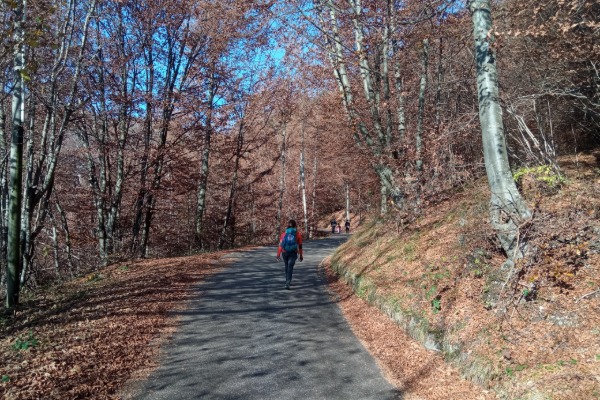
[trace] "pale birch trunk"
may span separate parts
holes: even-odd
[[[495,58],[491,44],[492,21],[490,4],[490,0],[476,0],[468,4],[472,15],[475,43],[475,53],[477,68],[477,83],[479,98],[479,114],[481,125],[485,165],[491,193],[490,210],[491,220],[501,244],[509,259],[521,258],[524,254],[525,242],[520,236],[520,226],[530,219],[532,214],[517,189],[509,165],[498,88],[498,77],[496,69]]]

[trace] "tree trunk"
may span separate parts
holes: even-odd
[[[227,236],[227,230],[231,229],[233,233],[233,227],[231,223],[232,217],[234,213],[236,193],[237,189],[238,172],[244,141],[244,122],[242,118],[238,130],[238,136],[236,145],[236,149],[234,165],[234,170],[231,182],[228,204],[226,215],[219,240],[218,248],[223,249]],[[231,248],[234,244],[234,236],[231,234]]]
[[[306,193],[305,170],[305,125],[303,120],[301,128],[302,130],[301,135],[301,142],[300,165],[300,178],[301,186],[303,211],[304,223],[304,227],[307,238],[308,236],[309,227],[308,220],[307,200]]]
[[[422,43],[422,68],[420,80],[420,84],[418,104],[417,129],[416,130],[416,169],[419,176],[423,168],[422,151],[422,144],[423,124],[427,83],[428,79],[427,78],[429,54],[429,39],[424,39]]]
[[[277,223],[275,235],[277,240],[279,239],[279,235],[281,232],[283,224],[282,218],[283,206],[283,199],[285,192],[286,178],[285,180],[286,158],[286,152],[287,130],[287,125],[284,121],[282,132],[282,140],[280,148],[281,164],[281,169],[278,201],[277,216]]]
[[[26,1],[22,0],[15,9],[14,32],[15,45],[14,50],[14,86],[12,100],[12,128],[10,160],[9,197],[8,209],[7,266],[7,291],[5,307],[12,308],[18,304],[20,288],[20,275],[22,264],[20,245],[20,240],[22,188],[22,167],[25,105],[25,82],[24,78],[25,54],[24,39],[25,7]]]
[[[441,94],[442,92],[441,87],[443,76],[443,38],[440,36],[439,40],[437,72],[436,84],[435,105],[435,128],[436,136],[439,136],[440,131],[441,119]]]
[[[63,232],[65,236],[65,245],[67,256],[67,262],[69,269],[71,277],[75,276],[73,273],[74,267],[72,259],[71,241],[70,230],[69,232],[68,222],[65,211],[61,206],[58,197],[55,192],[55,203],[57,210],[59,213]],[[78,270],[75,272],[79,272]]]
[[[531,213],[516,187],[509,165],[502,118],[502,112],[499,100],[498,79],[495,62],[495,57],[491,44],[492,21],[490,4],[490,0],[476,0],[469,4],[473,22],[475,43],[475,52],[477,68],[477,84],[479,96],[479,114],[482,132],[484,158],[488,180],[491,191],[490,212],[492,224],[496,230],[500,242],[509,259],[513,260],[524,256],[525,242],[519,235],[519,227],[531,218]]]
[[[8,156],[6,144],[6,115],[4,109],[4,105],[0,102],[0,156],[2,161],[0,161],[0,267],[3,271],[6,270],[7,250],[7,225],[8,197],[8,182],[7,178],[8,162],[9,157]],[[4,285],[4,279],[1,280],[0,286]],[[1,276],[4,277],[4,273],[0,273]],[[0,83],[4,86],[4,82]]]
[[[23,194],[21,216],[21,250],[22,262],[20,280],[20,285],[24,286],[32,255],[33,257],[31,238],[31,220],[34,210],[33,208],[35,204],[33,195],[35,190],[33,180],[34,167],[35,125],[35,102],[30,96],[29,100],[28,111],[29,123],[28,129],[29,135],[26,148],[26,169]]]
[[[350,220],[350,199],[349,184],[347,183],[346,182],[345,187],[346,213],[346,220]]]
[[[209,160],[211,152],[212,120],[214,105],[214,99],[216,95],[215,78],[213,75],[209,86],[208,107],[204,137],[204,142],[200,172],[200,177],[197,192],[197,203],[195,219],[195,237],[197,249],[200,250],[203,245],[202,239],[203,229],[203,218],[206,207],[206,194],[208,182],[209,170]]]
[[[314,236],[314,230],[318,228],[315,223],[315,216],[316,208],[315,210],[316,198],[317,176],[318,162],[317,151],[315,151],[314,158],[312,176],[312,180],[313,184],[312,189],[311,200],[312,204],[311,209],[311,228],[308,233],[310,239]]]
[[[383,183],[380,184],[381,188],[381,196],[380,211],[380,215],[382,216],[386,215],[388,210],[387,205],[388,196],[387,189],[386,185]]]

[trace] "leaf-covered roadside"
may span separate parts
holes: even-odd
[[[181,306],[194,294],[193,285],[216,271],[222,265],[218,261],[222,253],[161,260],[149,260],[127,265],[115,266],[62,286],[54,288],[22,305],[15,316],[0,319],[0,397],[7,400],[40,398],[47,399],[99,399],[118,398],[118,392],[129,379],[153,365],[158,347],[156,343],[178,323],[169,311]]]

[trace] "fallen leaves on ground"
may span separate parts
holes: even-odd
[[[405,400],[432,400],[495,399],[494,395],[461,378],[458,371],[445,363],[440,354],[426,349],[407,335],[399,326],[373,306],[353,294],[351,287],[340,280],[330,268],[327,260],[323,264],[329,285],[343,313],[355,334],[367,349],[376,359],[389,380],[400,389]]]
[[[23,304],[14,316],[0,321],[0,397],[7,400],[20,399],[105,399],[120,398],[119,391],[129,379],[141,376],[155,365],[159,345],[168,333],[173,331],[177,323],[175,317],[169,315],[169,311],[183,306],[194,293],[194,285],[219,269],[221,253],[160,260],[149,260],[111,267],[54,289]]]

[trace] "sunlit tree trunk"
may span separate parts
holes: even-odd
[[[472,15],[475,43],[475,53],[477,68],[477,85],[479,97],[479,114],[482,132],[484,158],[488,180],[491,192],[490,211],[492,224],[496,230],[500,243],[510,259],[521,258],[523,254],[525,245],[519,236],[519,227],[531,217],[531,212],[516,187],[509,165],[498,88],[498,79],[495,56],[491,45],[493,29],[490,4],[490,0],[476,0],[468,4]]]
[[[14,38],[15,42],[14,49],[14,84],[12,102],[12,126],[10,160],[10,172],[9,185],[7,254],[7,292],[5,306],[10,309],[18,304],[20,288],[20,276],[22,264],[20,240],[22,187],[22,167],[23,147],[25,108],[25,85],[24,72],[25,60],[24,29],[26,6],[26,1],[22,0],[17,4],[14,17]]]
[[[346,208],[345,213],[346,217],[345,218],[346,220],[350,220],[350,196],[349,185],[347,182],[345,185],[345,198]]]
[[[283,226],[282,216],[283,210],[283,199],[285,192],[286,178],[285,180],[286,163],[287,125],[284,121],[282,128],[282,140],[280,148],[281,169],[279,187],[278,203],[277,214],[277,223],[275,235],[277,241],[279,239],[279,235],[281,231]]]
[[[316,201],[317,176],[318,168],[318,154],[316,150],[315,150],[312,173],[312,183],[311,204],[312,202],[311,209],[311,219],[310,223],[311,229],[309,229],[309,238],[312,238],[314,235],[314,230],[318,228],[315,223]]]
[[[307,200],[306,193],[305,170],[305,127],[304,122],[302,122],[301,131],[301,142],[300,165],[300,173],[301,191],[303,210],[304,224],[304,228],[307,233],[309,229],[308,219]]]

